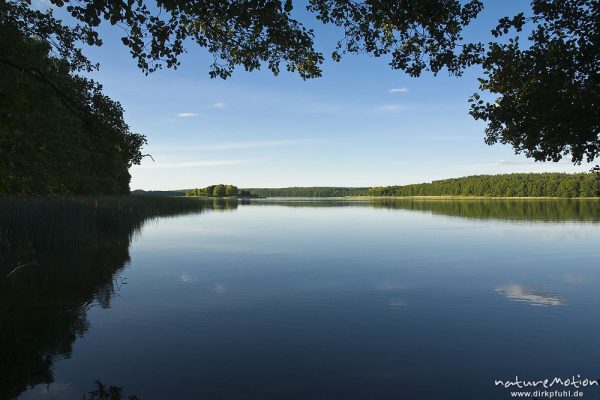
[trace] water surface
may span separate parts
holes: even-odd
[[[533,380],[557,377],[600,377],[600,203],[596,201],[423,201],[259,200],[238,204],[210,204],[201,212],[147,221],[133,234],[97,243],[84,254],[59,253],[50,264],[56,271],[43,283],[27,281],[32,289],[17,299],[21,281],[10,285],[12,306],[4,308],[2,338],[13,364],[20,366],[3,393],[21,399],[81,398],[99,380],[145,399],[499,399],[510,398],[508,389],[494,387],[494,380],[520,377]],[[586,389],[586,397],[599,398],[599,388]],[[59,270],[68,264],[71,278],[60,276]]]

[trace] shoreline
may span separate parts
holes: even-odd
[[[396,200],[401,199],[424,200],[600,200],[600,197],[523,197],[519,197],[513,196],[509,197],[467,196],[455,196],[441,195],[439,196],[356,196],[344,197],[348,199],[367,199],[371,200],[382,199],[392,199]]]

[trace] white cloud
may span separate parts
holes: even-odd
[[[401,88],[393,88],[388,90],[388,93],[392,94],[399,93],[407,93],[408,91],[408,89],[404,87],[399,87]]]
[[[249,163],[249,161],[241,160],[204,160],[202,161],[192,161],[177,163],[171,163],[161,164],[160,162],[143,165],[142,164],[141,168],[174,168],[197,167],[208,167],[230,165],[237,165],[242,164]]]
[[[532,161],[520,160],[505,160],[501,159],[496,161],[496,164],[501,165],[516,165],[529,164],[533,164],[533,162]]]
[[[183,118],[195,117],[199,115],[199,114],[191,112],[181,112],[183,113],[178,113],[177,116]]]
[[[378,106],[377,111],[382,112],[389,113],[393,113],[407,111],[409,108],[407,106],[399,104],[390,104],[386,105]]]
[[[213,104],[212,107],[218,109],[222,109],[226,107],[226,104],[223,102],[217,102]]]

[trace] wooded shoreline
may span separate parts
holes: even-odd
[[[345,198],[362,199],[404,199],[427,200],[600,200],[600,197],[563,197],[549,196],[545,197],[541,196],[534,197],[520,196],[504,196],[506,197],[498,196],[491,197],[483,196],[449,196],[441,195],[439,196],[355,196],[347,197]]]

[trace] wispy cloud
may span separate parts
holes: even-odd
[[[195,117],[199,115],[198,113],[188,112],[181,112],[183,113],[178,113],[177,116],[181,118],[186,118]]]
[[[283,146],[288,146],[306,143],[310,141],[315,141],[316,139],[309,140],[307,139],[290,139],[288,140],[275,140],[253,141],[249,141],[229,142],[194,145],[182,147],[165,148],[163,151],[208,151],[229,150],[246,149],[270,147]]]
[[[227,105],[223,102],[217,102],[213,104],[212,103],[212,108],[221,109],[225,108],[226,106]]]
[[[495,163],[499,165],[516,165],[531,164],[533,163],[529,161],[519,160],[506,160],[500,159],[502,160],[497,160]]]
[[[394,113],[407,111],[409,109],[407,106],[399,104],[386,104],[388,105],[384,105],[377,107],[376,111],[387,113]]]
[[[584,283],[585,281],[584,277],[579,275],[571,274],[566,274],[565,277],[565,282],[569,283],[570,284],[578,285]]]
[[[401,93],[406,93],[408,92],[408,88],[404,87],[401,87],[397,88],[393,88],[388,90],[388,93],[392,94]]]
[[[249,163],[249,161],[241,160],[203,160],[201,161],[192,161],[177,163],[169,163],[163,164],[159,162],[143,165],[142,164],[141,168],[175,168],[198,167],[209,167],[231,165],[236,165]]]

